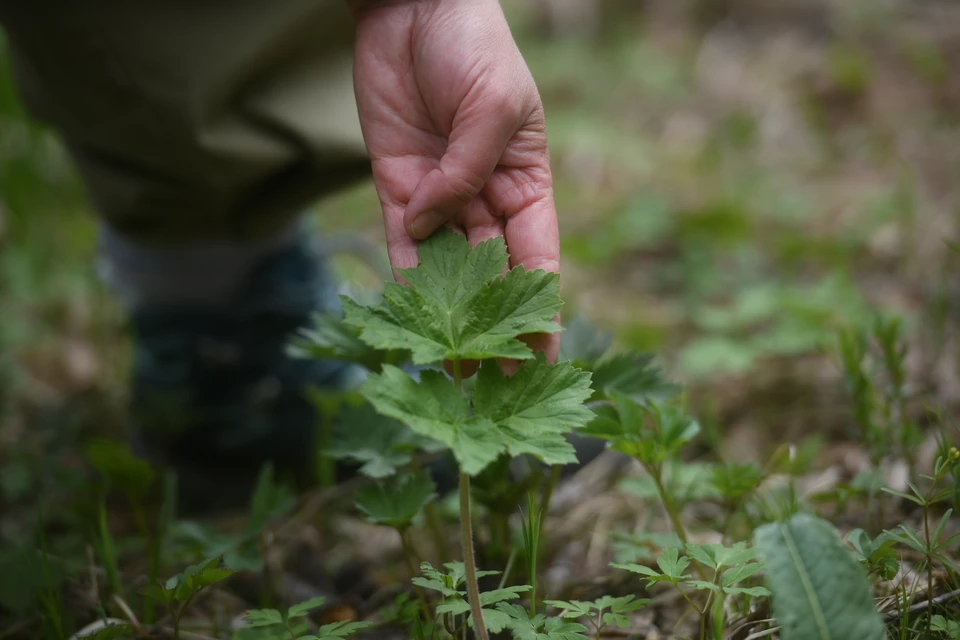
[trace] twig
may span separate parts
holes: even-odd
[[[750,619],[748,618],[741,623],[732,630],[729,637],[736,639],[741,632],[745,632],[749,628],[755,627],[762,624],[772,624],[777,621],[773,618],[762,618]],[[780,627],[774,626],[771,630],[776,631]],[[756,634],[760,632],[752,632]],[[763,632],[770,631],[769,629]]]
[[[942,594],[934,598],[914,603],[904,612],[897,610],[884,615],[884,621],[888,624],[899,620],[904,614],[908,615],[930,608],[942,605],[950,600],[960,598],[960,589],[958,589]]]
[[[125,601],[117,594],[113,594],[112,597],[115,603],[137,632],[138,634],[142,633],[142,627],[136,615]]]

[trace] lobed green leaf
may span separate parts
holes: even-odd
[[[542,271],[529,272],[518,266],[500,277],[508,261],[503,238],[491,239],[472,249],[465,237],[445,227],[420,244],[418,267],[399,271],[408,284],[387,283],[381,303],[375,306],[364,306],[344,297],[343,302],[346,323],[360,329],[360,338],[373,348],[409,350],[415,364],[430,364],[443,360],[504,358],[525,359],[533,357],[531,349],[516,338],[524,334],[557,332],[563,329],[554,320],[562,305],[559,295],[559,275]]]

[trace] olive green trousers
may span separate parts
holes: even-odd
[[[256,242],[288,228],[300,212],[315,200],[369,174],[369,164],[359,127],[352,85],[353,23],[343,0],[0,0],[0,24],[5,32],[17,85],[30,112],[57,132],[74,159],[94,207],[109,229],[134,243],[163,247],[210,243]]]

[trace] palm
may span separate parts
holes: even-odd
[[[465,231],[473,244],[492,237],[505,236],[513,265],[559,271],[558,239],[542,110],[536,89],[495,0],[473,1],[469,3],[447,3],[442,11],[443,3],[405,3],[374,10],[360,18],[355,66],[355,81],[360,118],[383,208],[390,258],[396,268],[416,265],[416,239],[427,236],[440,222],[429,223],[422,218],[431,211]]]

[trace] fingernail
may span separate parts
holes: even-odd
[[[416,239],[422,240],[428,237],[440,226],[446,221],[446,216],[439,212],[435,211],[425,211],[413,220],[410,226],[411,235]]]

